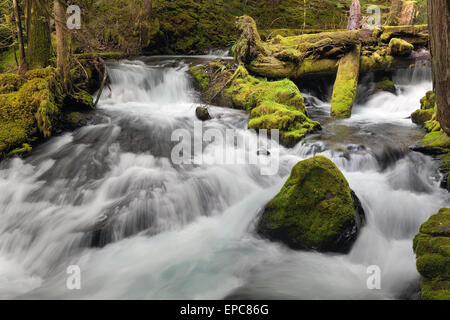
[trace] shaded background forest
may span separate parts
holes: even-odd
[[[341,29],[346,27],[348,19],[349,1],[339,0],[250,0],[243,1],[229,0],[148,0],[128,1],[124,0],[80,0],[67,2],[79,5],[82,10],[82,28],[72,36],[76,37],[70,46],[73,53],[118,51],[134,54],[140,53],[157,54],[194,54],[203,53],[212,48],[231,46],[235,38],[234,17],[247,14],[254,18],[262,35],[273,34],[274,29],[289,29],[289,32],[300,33],[313,29]],[[16,48],[14,19],[11,0],[1,0],[0,35],[0,69],[4,69],[9,64],[14,64],[14,48]],[[361,0],[363,16],[368,6],[374,4],[379,6],[382,11],[382,21],[388,18],[392,0]],[[426,23],[426,0],[421,0],[416,2],[418,10],[416,24]]]

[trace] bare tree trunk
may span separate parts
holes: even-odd
[[[450,136],[450,95],[449,91],[450,85],[450,29],[448,17],[450,16],[450,5],[448,0],[428,0],[428,20],[430,35],[430,43],[432,59],[433,82],[437,100],[437,118],[440,123],[443,130]]]
[[[66,9],[64,4],[59,0],[54,0],[54,12],[56,32],[56,40],[57,62],[57,67],[62,77],[64,85],[66,90],[68,89],[69,81],[69,60],[68,43],[67,32],[65,24],[66,17],[65,15]]]
[[[23,35],[20,10],[17,0],[13,0],[14,11],[16,23],[17,32],[17,36],[19,49],[20,60],[19,69],[19,74],[24,75],[26,72],[28,68],[27,60],[26,59],[24,46]]]
[[[411,2],[404,3],[400,14],[399,20],[399,24],[400,26],[407,25],[413,25],[415,20],[416,12],[417,8],[415,2],[409,1]]]
[[[386,25],[396,26],[399,24],[399,20],[400,16],[402,10],[403,2],[402,0],[392,0],[391,9],[388,17],[386,23]]]
[[[347,30],[355,30],[360,28],[361,16],[361,7],[359,1],[360,0],[353,0],[350,9],[350,14],[348,22]]]

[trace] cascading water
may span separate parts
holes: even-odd
[[[380,299],[413,298],[417,296],[419,276],[415,267],[412,239],[422,222],[450,201],[448,194],[439,188],[437,164],[429,157],[409,151],[408,147],[424,134],[406,118],[418,105],[418,101],[431,86],[427,67],[397,74],[398,94],[378,93],[356,104],[351,120],[325,121],[323,132],[309,137],[292,149],[280,148],[280,171],[274,176],[261,175],[259,165],[226,165],[216,162],[199,165],[176,165],[169,159],[175,143],[170,138],[175,129],[184,129],[193,133],[197,98],[187,73],[186,61],[197,62],[197,58],[159,58],[147,62],[131,61],[110,65],[111,91],[105,90],[95,116],[90,125],[51,140],[35,149],[27,159],[11,159],[0,163],[0,298],[177,299],[267,298],[308,299]],[[254,231],[260,210],[279,192],[292,167],[299,161],[320,153],[331,158],[342,170],[362,202],[367,216],[367,223],[350,253],[346,255],[293,251],[281,245],[259,238]],[[239,110],[209,107],[214,120],[206,122],[205,127],[222,131],[231,129],[253,141],[258,137],[247,129],[247,115]],[[67,268],[77,264],[82,272],[82,290],[66,289]],[[381,271],[381,290],[369,290],[366,285],[368,266],[377,265]],[[310,114],[325,117],[329,104],[305,93]],[[203,147],[203,156],[214,161],[224,146],[214,142]],[[257,146],[233,145],[237,155],[256,154]]]

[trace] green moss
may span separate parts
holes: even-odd
[[[250,120],[248,126],[251,129],[266,129],[270,133],[272,129],[276,129],[280,130],[280,138],[282,143],[288,146],[292,146],[305,137],[309,133],[316,131],[321,126],[318,122],[310,120],[302,111],[294,109],[285,105],[274,102],[270,100],[265,100],[250,112]]]
[[[24,81],[19,75],[15,74],[7,73],[3,73],[5,74],[0,74],[0,94],[10,93],[19,90]]]
[[[40,137],[49,137],[54,129],[54,124],[59,116],[59,107],[61,102],[58,96],[62,91],[62,87],[56,79],[56,75],[52,70],[54,69],[49,69],[35,70],[25,75],[29,80],[22,85],[18,91],[0,95],[0,155],[5,155],[15,148],[19,148],[25,143],[29,143]]]
[[[425,277],[431,279],[440,276],[447,278],[450,278],[450,257],[445,257],[439,254],[430,254],[426,253],[417,259],[417,268],[420,274]]]
[[[424,125],[427,121],[431,120],[435,111],[433,110],[435,109],[430,109],[426,110],[418,109],[419,110],[414,111],[411,115],[412,122],[419,125]]]
[[[288,79],[277,81],[259,80],[251,76],[247,76],[243,78],[239,78],[232,83],[230,87],[224,90],[224,94],[232,97],[233,104],[235,107],[250,111],[262,102],[267,100],[286,105],[300,111],[305,112],[304,99],[296,85]]]
[[[388,53],[393,56],[409,56],[413,50],[414,46],[408,42],[402,39],[396,38],[392,38],[389,43],[389,49]]]
[[[194,77],[195,78],[197,87],[203,92],[207,90],[209,85],[209,76],[206,72],[206,67],[204,66],[194,66],[190,68],[190,72]]]
[[[79,89],[77,91],[66,96],[64,102],[64,109],[89,111],[94,109],[94,105],[93,98],[89,93],[83,90]]]
[[[333,91],[331,103],[331,115],[338,118],[350,118],[353,105],[356,95],[359,74],[360,58],[360,51],[361,47],[357,46],[354,50],[348,53],[341,59]]]
[[[436,105],[436,94],[432,91],[428,91],[424,97],[420,100],[421,105],[421,109],[425,110],[434,108]]]
[[[422,299],[450,299],[450,208],[443,208],[436,214],[430,217],[420,228],[419,232],[414,239],[413,243],[413,247],[417,257],[417,269],[422,276]]]
[[[450,300],[450,279],[443,279],[439,278],[431,279],[423,278],[421,283],[422,293],[422,299],[425,300],[446,300],[446,301]]]
[[[346,179],[337,167],[328,159],[322,156],[318,156],[298,163],[293,169],[290,176],[278,195],[266,206],[261,222],[263,233],[276,238],[289,239],[288,243],[294,247],[319,250],[321,251],[338,250],[342,234],[350,226],[355,225],[356,216],[350,188]]]
[[[32,147],[28,144],[24,143],[21,148],[17,148],[8,153],[7,156],[10,157],[17,155],[23,155],[31,152],[32,151]]]
[[[394,93],[396,92],[396,88],[394,82],[388,79],[383,79],[385,80],[380,81],[375,84],[375,90],[373,91],[377,92],[384,91]]]
[[[240,64],[234,71],[232,66],[218,60],[205,65],[196,66],[189,69],[194,78],[197,86],[203,92],[203,98],[208,103],[215,103],[219,105],[243,109],[250,113],[249,129],[266,129],[270,132],[274,129],[280,130],[280,137],[283,144],[290,146],[294,145],[306,135],[320,128],[320,123],[308,119],[303,97],[296,85],[290,80],[271,81],[258,79],[249,75],[247,70]]]
[[[428,150],[431,151],[436,154],[440,154],[450,152],[450,138],[441,128],[441,130],[428,133],[421,141],[420,143],[420,147]]]

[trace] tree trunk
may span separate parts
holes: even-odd
[[[57,62],[57,67],[63,80],[64,86],[67,91],[69,82],[69,60],[68,43],[67,32],[65,24],[66,16],[65,17],[66,10],[65,5],[58,0],[54,0],[54,12],[56,32],[56,40]]]
[[[443,130],[450,136],[450,95],[449,91],[450,85],[450,38],[449,27],[450,5],[448,0],[428,0],[428,19],[430,35],[430,43],[432,58],[433,81],[436,94],[437,106],[437,118],[440,123]]]
[[[361,7],[359,1],[360,0],[353,0],[350,9],[350,13],[348,23],[347,30],[356,30],[360,28],[361,16]]]
[[[19,69],[19,73],[20,75],[24,75],[28,69],[28,65],[26,60],[25,53],[23,38],[23,33],[21,19],[20,9],[17,0],[13,0],[14,11],[16,23],[17,35],[19,50],[20,60]]]
[[[386,23],[386,25],[397,26],[399,22],[399,18],[402,10],[403,2],[402,0],[392,0],[391,9],[388,17]]]
[[[143,3],[143,12],[140,19],[141,19],[140,24],[141,33],[140,37],[141,41],[141,47],[146,48],[149,44],[149,30],[148,25],[150,22],[151,17],[152,13],[152,0],[144,0]]]
[[[415,20],[416,12],[416,3],[411,1],[407,3],[404,3],[400,14],[399,20],[399,24],[400,26],[407,25],[413,25]]]
[[[29,8],[28,9],[29,17],[27,17],[28,21],[28,61],[27,59],[30,69],[48,67],[51,55],[50,25],[47,13],[42,9],[48,4],[41,0],[34,0],[32,1],[28,1]]]
[[[361,48],[361,44],[357,44],[354,49],[344,55],[339,61],[336,79],[334,84],[331,105],[331,116],[339,118],[349,118],[351,113],[356,94],[358,82],[360,65]],[[361,8],[358,0],[353,0],[350,10],[350,13],[347,30],[356,30],[360,28]]]

